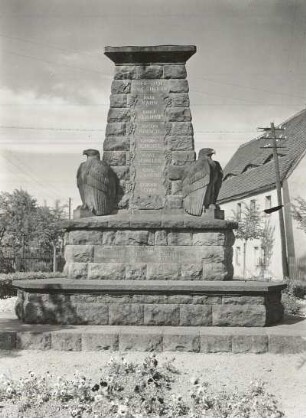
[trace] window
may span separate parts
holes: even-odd
[[[256,207],[256,200],[254,199],[253,198],[250,202],[250,209],[253,211],[255,211]]]
[[[238,265],[240,265],[241,253],[241,249],[240,247],[236,247],[235,257],[235,261],[236,265],[240,266]]]
[[[272,206],[272,202],[271,195],[267,195],[266,197],[265,195],[265,209],[270,209]]]
[[[242,206],[241,203],[237,203],[236,209],[237,217],[237,221],[241,221],[242,210]]]

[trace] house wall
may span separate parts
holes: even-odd
[[[289,197],[291,202],[294,202],[294,198],[301,197],[306,200],[306,155],[305,155],[294,170],[289,176],[287,180]],[[298,278],[306,278],[306,233],[299,228],[299,224],[292,218],[292,225],[293,235],[295,254],[295,260],[297,271]],[[290,210],[290,205],[286,206],[287,210]]]
[[[248,242],[246,249],[246,277],[243,277],[243,249],[244,245],[243,241],[236,239],[235,243],[233,247],[234,251],[233,255],[234,277],[239,278],[255,278],[268,279],[282,280],[281,247],[279,221],[279,216],[277,211],[269,215],[265,214],[263,211],[267,208],[269,195],[271,199],[271,207],[277,206],[277,197],[276,190],[271,190],[247,198],[235,200],[228,203],[221,204],[221,209],[225,210],[225,219],[233,219],[237,208],[237,204],[241,204],[242,210],[245,205],[250,206],[251,200],[255,200],[255,203],[261,214],[263,222],[268,222],[274,230],[274,241],[270,263],[265,269],[260,264],[260,259],[262,259],[261,242],[258,238]]]

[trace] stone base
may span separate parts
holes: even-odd
[[[281,303],[281,292],[287,285],[261,282],[239,281],[224,282],[186,281],[107,281],[74,281],[67,279],[50,279],[48,280],[18,280],[13,283],[18,290],[18,299],[16,307],[17,316],[24,322],[29,323],[108,325],[167,326],[181,326],[258,327],[268,326],[278,322],[283,318],[283,307]]]
[[[233,275],[232,256],[232,246],[234,242],[233,230],[237,223],[215,218],[217,209],[211,208],[204,216],[196,217],[185,214],[180,211],[170,214],[160,211],[133,212],[123,211],[115,215],[77,219],[65,223],[66,234],[65,241],[65,272],[69,279],[78,280],[212,280],[231,280]]]

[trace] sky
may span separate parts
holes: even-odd
[[[71,197],[73,208],[80,204],[75,178],[78,166],[83,160],[82,151],[88,147],[102,150],[105,130],[114,65],[103,53],[105,46],[176,44],[192,44],[197,46],[197,52],[187,63],[187,68],[196,150],[206,146],[216,149],[216,157],[224,167],[239,145],[259,135],[256,127],[282,122],[306,107],[306,1],[300,0],[83,0],[0,0],[0,191],[10,192],[20,187],[35,196],[39,203],[51,205],[59,198],[65,204]]]

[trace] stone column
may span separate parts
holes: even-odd
[[[115,64],[115,72],[111,90],[110,103],[103,157],[105,161],[109,163],[120,179],[121,193],[119,208],[140,209],[177,209],[182,207],[181,184],[181,177],[184,167],[195,160],[193,132],[189,102],[187,75],[185,65],[186,61],[196,52],[196,46],[156,46],[154,47],[105,47],[105,53]]]

